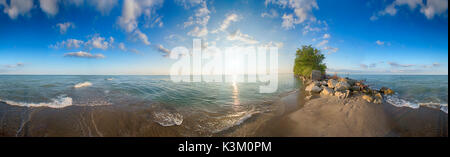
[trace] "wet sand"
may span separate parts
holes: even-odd
[[[31,108],[12,106],[0,102],[0,126],[0,136],[10,136],[54,137],[137,137],[164,137],[181,136],[179,126],[169,127],[164,127],[152,121],[150,107],[146,106],[102,106],[92,107],[72,106],[60,109],[48,108]]]
[[[269,120],[250,122],[237,130],[248,130],[257,126],[258,129],[251,135],[244,135],[248,136],[279,137],[448,137],[448,115],[437,109],[422,107],[418,109],[406,108],[398,108],[389,104],[377,104],[369,103],[364,100],[358,95],[342,100],[335,97],[317,96],[303,104],[298,102],[283,100],[278,104],[287,105],[297,104],[300,109],[280,116],[275,116]],[[230,133],[231,137],[239,134]]]
[[[14,136],[53,137],[163,137],[186,136],[222,136],[245,137],[318,137],[391,137],[448,137],[448,115],[440,110],[423,107],[419,109],[403,108],[398,108],[388,104],[378,104],[368,103],[359,96],[355,96],[342,100],[335,97],[322,97],[318,96],[306,102],[301,92],[295,92],[282,97],[278,102],[274,102],[275,110],[254,115],[241,124],[217,133],[209,134],[204,131],[194,131],[189,127],[197,125],[187,119],[179,126],[164,127],[153,121],[152,116],[153,111],[158,110],[146,105],[102,106],[91,107],[73,106],[60,109],[42,107],[38,108],[32,108],[13,106],[0,102],[0,136]]]

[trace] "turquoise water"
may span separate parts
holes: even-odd
[[[368,85],[375,88],[387,87],[393,89],[396,93],[395,95],[388,97],[387,102],[395,106],[400,107],[412,107],[410,108],[428,107],[441,109],[442,111],[448,113],[448,75],[348,75],[348,77],[361,80],[365,80]]]

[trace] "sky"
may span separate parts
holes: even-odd
[[[177,61],[168,57],[172,49],[179,46],[192,47],[193,39],[201,39],[204,47],[214,46],[220,48],[232,46],[274,46],[279,48],[279,73],[292,73],[296,50],[303,45],[311,45],[321,50],[324,55],[328,73],[373,74],[441,74],[448,75],[448,0],[289,0],[0,0],[0,74],[35,74],[128,75],[169,75],[171,65]]]

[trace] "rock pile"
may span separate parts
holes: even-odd
[[[328,76],[324,79],[318,80],[304,80],[304,84],[307,85],[305,90],[308,94],[307,99],[312,99],[314,95],[327,96],[335,96],[340,99],[344,99],[348,98],[352,96],[362,96],[363,99],[371,103],[380,104],[383,102],[385,96],[395,94],[395,92],[391,89],[384,87],[379,90],[369,88],[369,86],[364,84],[364,81],[347,78],[332,78]]]

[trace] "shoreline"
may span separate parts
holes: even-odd
[[[195,137],[199,136],[214,137],[333,137],[448,137],[448,115],[439,109],[426,106],[415,109],[407,107],[397,107],[383,100],[381,103],[369,102],[363,98],[363,93],[357,92],[342,98],[338,96],[325,95],[307,91],[307,85],[312,83],[305,82],[302,86],[292,91],[280,94],[278,99],[271,103],[272,111],[252,114],[242,120],[238,124],[217,132],[210,133],[206,130],[192,130],[191,126],[197,125],[189,120],[183,121],[182,125],[166,126],[161,126],[151,118],[156,110],[149,105],[115,106],[70,106],[58,109],[43,107],[30,107],[12,106],[0,101],[0,125],[0,136],[31,136],[44,137],[49,136],[64,137],[91,136],[108,137],[128,136],[137,137]]]
[[[323,83],[308,80],[303,82],[305,87],[290,95],[292,97],[298,97],[297,100],[302,100],[300,93],[304,93],[304,102],[291,102],[280,100],[283,103],[290,105],[295,104],[302,107],[283,116],[274,117],[266,122],[253,136],[275,137],[448,137],[448,114],[439,108],[426,106],[422,106],[416,109],[405,106],[398,107],[385,101],[384,97],[394,92],[389,89],[379,92],[371,89],[362,83],[358,86],[365,87],[364,90],[349,92],[350,88],[346,88],[347,92],[336,91],[337,94],[322,93],[328,86],[329,82]],[[352,79],[346,78],[345,81],[349,81]],[[241,127],[245,129],[250,127]],[[358,84],[354,82],[350,84]],[[251,126],[255,124],[248,124]]]

